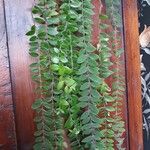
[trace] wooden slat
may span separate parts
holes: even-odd
[[[16,150],[17,146],[16,145],[15,126],[14,121],[14,115],[12,99],[11,90],[10,74],[9,69],[9,64],[6,38],[6,32],[4,16],[3,3],[3,1],[0,1],[0,149],[3,150]]]
[[[101,5],[99,0],[92,0],[92,3],[94,7],[93,9],[94,13],[93,17],[92,15],[93,24],[92,39],[92,43],[94,46],[98,46],[97,45],[99,42],[99,36],[100,32],[99,29],[100,19],[99,18]]]
[[[139,37],[138,30],[138,19],[137,4],[137,0],[123,0],[123,4],[124,24],[125,43],[126,61],[126,69],[127,75],[128,101],[128,107],[129,127],[129,132],[130,150],[143,150],[143,146],[142,129],[142,110],[141,103],[142,105],[141,96],[141,89],[140,70],[140,55],[139,44],[138,35]]]
[[[11,70],[11,74],[13,90],[13,99],[15,104],[16,126],[17,137],[18,145],[18,149],[21,150],[31,150],[33,146],[34,138],[33,133],[34,135],[34,125],[33,120],[34,114],[31,108],[34,99],[34,95],[32,83],[30,75],[29,65],[31,62],[31,58],[29,57],[28,50],[28,48],[29,50],[27,36],[26,38],[25,34],[29,28],[30,28],[33,23],[32,21],[31,8],[33,4],[34,0],[4,0],[5,4],[6,23],[7,27],[8,39],[8,43],[10,58]]]

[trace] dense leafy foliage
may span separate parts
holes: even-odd
[[[124,131],[124,123],[121,116],[119,115],[120,101],[122,99],[124,88],[124,81],[121,77],[120,71],[118,67],[122,51],[117,46],[113,48],[114,54],[113,54],[116,58],[118,60],[115,65],[117,67],[114,71],[109,68],[113,65],[111,61],[110,62],[112,53],[110,46],[111,36],[105,32],[109,25],[102,22],[110,18],[106,15],[101,15],[100,19],[102,23],[100,26],[100,33],[99,42],[96,47],[92,45],[91,41],[92,29],[92,24],[93,6],[91,0],[65,0],[60,2],[53,0],[39,0],[39,2],[33,7],[32,12],[35,24],[26,35],[29,36],[29,42],[30,46],[29,53],[32,57],[35,57],[35,62],[30,65],[32,74],[32,78],[37,84],[36,92],[37,94],[37,98],[31,107],[36,111],[35,121],[37,126],[37,130],[35,133],[35,141],[34,150],[62,150],[68,147],[68,143],[63,139],[65,133],[69,139],[72,150],[82,150],[86,149],[95,150],[113,150],[116,140],[117,142],[117,148],[122,149],[123,140],[122,135]],[[112,89],[105,80],[112,75],[115,77]],[[116,28],[114,32],[115,37],[119,35]],[[113,27],[119,28],[113,22]],[[115,113],[115,117],[111,116]],[[119,40],[115,43],[118,44]]]
[[[121,6],[121,2],[118,2],[118,0],[111,0],[111,2],[107,0],[106,1],[106,6],[112,9],[107,9],[107,13],[108,15],[111,19],[113,27],[113,31],[111,36],[112,46],[112,50],[114,59],[113,64],[113,70],[114,72],[112,78],[113,76],[113,81],[111,89],[112,89],[112,94],[113,98],[115,101],[113,105],[114,109],[115,107],[114,123],[112,128],[113,128],[115,135],[116,147],[119,149],[124,150],[123,145],[124,138],[122,136],[125,130],[125,125],[123,120],[121,116],[121,111],[123,100],[125,96],[125,77],[124,79],[125,73],[123,68],[124,64],[123,60],[124,60],[122,53],[123,55],[123,50],[121,44],[122,41],[121,36],[120,30],[122,29],[122,23],[121,25],[122,20],[121,16],[121,9],[119,9]]]

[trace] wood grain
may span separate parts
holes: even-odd
[[[125,45],[126,67],[127,77],[126,82],[127,80],[127,86],[128,90],[127,94],[128,98],[128,111],[129,125],[128,123],[129,129],[129,142],[130,150],[143,150],[142,123],[142,110],[141,103],[142,105],[141,96],[141,89],[140,70],[140,57],[139,42],[138,35],[139,37],[138,28],[138,18],[137,5],[137,1],[135,0],[123,0],[123,7],[124,25]]]
[[[92,16],[93,24],[92,29],[93,27],[92,34],[92,43],[94,46],[98,46],[97,45],[99,42],[99,37],[100,31],[99,27],[100,21],[99,17],[100,13],[100,10],[101,6],[100,8],[101,5],[99,0],[92,0],[92,3],[94,7],[93,9],[94,15]]]
[[[16,130],[18,145],[18,149],[21,150],[31,150],[33,146],[34,138],[33,133],[34,135],[34,123],[33,121],[34,113],[31,108],[34,99],[34,95],[32,83],[30,75],[29,66],[31,62],[31,58],[29,56],[28,51],[29,47],[28,46],[28,42],[27,38],[25,34],[27,31],[31,26],[33,22],[32,21],[31,8],[33,4],[34,0],[4,0],[5,4],[5,8],[6,20],[8,39],[8,43],[10,59],[11,69],[11,73],[13,92],[13,98],[15,106],[16,124]]]
[[[18,142],[18,150],[32,150],[34,139],[34,125],[33,121],[34,113],[31,108],[31,106],[35,97],[33,90],[33,84],[30,76],[29,65],[32,61],[28,54],[28,43],[27,38],[25,35],[26,31],[30,28],[33,22],[31,14],[31,8],[35,0],[4,0],[5,4],[6,24],[8,41],[6,41],[6,31],[4,21],[3,4],[0,0],[0,58],[0,101],[0,150],[16,150],[15,133],[14,119],[12,98],[11,91],[11,86],[9,74],[9,65],[8,60],[7,47],[6,43],[8,42],[10,61],[12,85],[13,98],[15,110],[17,140]],[[139,46],[138,37],[138,22],[136,5],[136,0],[123,0],[124,24],[125,43],[126,59],[127,83],[128,93],[127,91],[128,99],[128,107],[129,129],[130,150],[143,150],[142,125],[141,95],[140,68]],[[98,42],[99,30],[99,17],[100,1],[96,0],[93,0],[94,7],[93,26],[92,39],[92,43],[96,46]]]
[[[14,114],[12,98],[11,91],[11,85],[10,78],[8,54],[7,47],[6,34],[5,21],[4,16],[3,1],[0,1],[0,150],[16,150],[17,146],[16,141],[15,129],[14,118]]]

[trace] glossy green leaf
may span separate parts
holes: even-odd
[[[55,17],[57,18],[49,18],[47,21],[49,25],[56,24],[60,23],[59,22],[59,18]]]
[[[57,57],[52,57],[52,62],[56,64],[60,63],[59,62],[59,58]]]
[[[37,23],[42,24],[46,23],[45,22],[45,20],[44,19],[39,17],[35,17],[34,19]]]
[[[48,34],[54,36],[58,34],[60,32],[57,31],[57,27],[49,27],[48,30]]]
[[[34,52],[30,52],[29,54],[33,57],[38,57],[39,56],[38,53]]]
[[[43,102],[41,99],[38,99],[33,103],[32,108],[32,109],[36,109],[42,106]]]
[[[34,24],[31,28],[31,30],[25,34],[28,36],[34,35],[35,33],[36,28]]]
[[[57,86],[58,91],[59,90],[63,88],[65,83],[64,81],[59,81],[58,85]]]

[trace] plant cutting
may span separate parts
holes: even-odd
[[[110,47],[110,36],[105,31],[104,27],[110,27],[105,23],[100,24],[100,31],[99,42],[96,47],[92,45],[91,41],[92,29],[92,25],[93,6],[91,0],[66,0],[62,1],[48,0],[39,0],[37,4],[32,8],[32,12],[35,24],[31,28],[26,35],[29,36],[29,46],[30,44],[29,54],[33,57],[35,57],[35,62],[30,65],[32,74],[32,78],[37,84],[36,92],[37,98],[31,107],[36,111],[35,124],[36,122],[35,141],[33,149],[38,150],[46,149],[47,150],[63,150],[67,148],[68,144],[64,138],[64,133],[68,137],[70,146],[74,150],[80,149],[99,150],[114,149],[115,142],[118,141],[118,149],[123,149],[121,146],[121,138],[124,131],[124,124],[118,113],[118,95],[115,94],[117,90],[110,87],[106,80],[109,77],[114,74],[119,78],[118,70],[113,71],[109,68],[112,66],[111,57],[112,53]],[[99,20],[109,19],[109,15],[101,15]],[[114,84],[119,88],[118,81],[114,80]],[[115,123],[116,119],[120,124],[119,129]],[[116,114],[115,118],[111,117],[114,112]],[[115,49],[117,54],[119,49]]]

